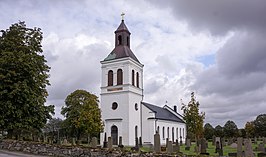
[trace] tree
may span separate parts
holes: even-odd
[[[188,134],[190,134],[194,135],[196,140],[203,136],[203,125],[205,117],[205,113],[201,112],[200,114],[199,111],[199,102],[196,101],[194,94],[194,92],[192,92],[191,95],[191,99],[187,106],[183,104],[182,103],[182,108],[181,108],[184,112],[184,119],[186,123],[188,132]]]
[[[98,101],[99,103],[97,96],[94,95],[84,90],[77,90],[66,97],[65,102],[65,108],[63,105],[62,109],[61,114],[65,116],[66,117],[65,122],[67,125],[69,130],[73,137],[75,137],[79,140],[82,134],[92,135],[96,135],[103,131],[103,124],[101,120],[101,112],[98,106]]]
[[[254,123],[252,120],[251,122],[247,122],[245,125],[245,128],[244,128],[246,132],[247,137],[254,137],[255,135],[255,128]]]
[[[255,134],[257,136],[266,137],[266,114],[262,114],[258,116],[257,116],[255,120],[254,119]]]
[[[215,136],[218,137],[224,137],[223,127],[222,127],[219,125],[218,124],[215,128]]]
[[[62,128],[63,120],[59,118],[53,118],[51,119],[50,119],[43,129],[44,134],[45,132],[45,136],[47,135],[53,138],[52,139],[52,140],[57,139],[59,140],[60,135],[61,137]]]
[[[48,77],[49,67],[46,63],[45,57],[41,55],[42,51],[41,40],[42,42],[42,33],[40,28],[27,28],[25,22],[20,22],[11,25],[8,30],[1,30],[0,43],[0,120],[0,128],[8,130],[8,137],[12,139],[13,132],[20,134],[21,130],[25,129],[28,130],[35,129],[40,131],[46,123],[47,119],[51,118],[51,114],[54,114],[54,105],[46,106],[44,104],[48,95],[46,88],[49,84]]]
[[[233,121],[229,120],[225,123],[225,124],[223,128],[225,137],[229,138],[232,137],[237,137],[238,135],[238,130],[237,126]]]
[[[204,126],[204,137],[207,139],[212,139],[213,135],[214,135],[215,131],[213,127],[210,123],[206,123]]]

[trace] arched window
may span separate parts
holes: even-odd
[[[178,128],[176,128],[176,138],[178,139],[179,138],[178,135]]]
[[[108,72],[108,86],[113,86],[113,72],[114,71],[110,70]]]
[[[167,137],[169,140],[169,126],[167,129]]]
[[[132,70],[132,84],[134,87],[135,83],[135,72],[136,71]]]
[[[181,127],[180,129],[180,140],[182,140]]]
[[[157,129],[157,133],[160,134],[160,129],[158,125]]]
[[[138,89],[139,87],[139,73],[137,71],[136,76],[136,81],[138,82],[136,82]]]
[[[118,45],[121,45],[122,43],[122,36],[120,34],[118,37]]]
[[[164,140],[165,138],[165,130],[164,126],[162,131],[163,137]]]
[[[184,134],[184,127],[183,130],[183,137],[185,137]]]
[[[172,127],[172,141],[173,143],[175,139],[173,138],[175,137],[174,134],[174,127]]]
[[[117,85],[122,85],[123,83],[123,73],[122,69],[118,69],[117,72]]]

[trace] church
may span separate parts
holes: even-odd
[[[160,135],[161,144],[165,144],[167,138],[171,141],[184,141],[186,136],[186,125],[182,116],[178,113],[176,105],[173,109],[167,105],[161,107],[143,101],[143,69],[144,65],[139,61],[130,48],[130,33],[122,16],[122,20],[119,26],[115,32],[115,47],[111,53],[101,62],[101,68],[102,72],[101,81],[101,89],[100,100],[102,115],[102,120],[104,124],[104,131],[101,135],[101,143],[104,139],[104,133],[108,137],[112,137],[113,144],[118,146],[119,137],[122,137],[122,145],[134,146],[136,139],[141,139],[143,145],[148,144],[154,144],[154,135],[157,131]]]

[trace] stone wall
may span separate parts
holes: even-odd
[[[53,145],[34,142],[21,141],[7,140],[4,140],[0,141],[0,149],[3,149],[13,151],[18,151],[27,153],[32,154],[48,156],[67,157],[96,157],[104,157],[129,156],[133,157],[134,156],[139,156],[139,154],[138,153],[134,154],[134,153],[117,150],[109,151],[111,150],[103,149],[92,149],[85,147],[64,146],[60,145]]]

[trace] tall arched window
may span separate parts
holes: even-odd
[[[108,86],[113,86],[113,72],[114,71],[110,70],[108,72]]]
[[[132,84],[134,87],[135,83],[135,72],[136,71],[132,70]]]
[[[184,127],[183,130],[183,137],[185,137],[184,134]]]
[[[182,140],[181,127],[180,129],[180,140]]]
[[[178,128],[176,128],[176,138],[178,139],[179,138],[178,135]]]
[[[118,45],[121,45],[122,43],[122,36],[120,34],[118,37]]]
[[[169,126],[167,129],[167,137],[169,140]]]
[[[117,85],[122,85],[123,83],[123,73],[122,69],[118,69],[117,72]]]
[[[163,139],[165,139],[165,128],[163,127],[162,129]]]
[[[137,71],[136,76],[136,84],[139,89],[139,73]]]
[[[172,141],[173,143],[175,139],[173,138],[175,137],[174,134],[174,127],[172,127]]]
[[[158,125],[157,129],[157,133],[160,134],[160,129]]]

